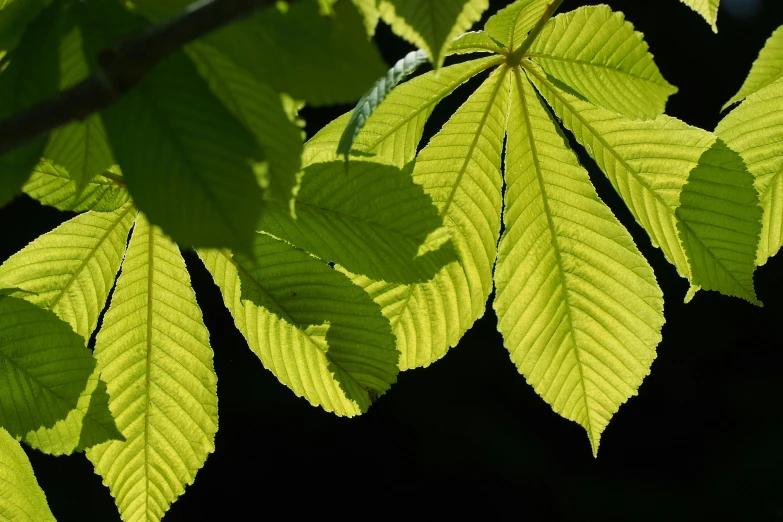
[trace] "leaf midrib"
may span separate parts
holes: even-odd
[[[595,63],[583,60],[573,59],[547,54],[541,53],[529,53],[525,56],[528,58],[538,58],[564,62],[583,66],[600,68],[604,69],[628,76],[635,79],[660,87],[672,89],[674,88],[662,78],[658,80],[642,77],[636,74],[631,73],[606,64]]]
[[[440,212],[440,216],[446,216],[449,210],[458,189],[470,163],[487,122],[489,115],[494,107],[497,95],[504,82],[505,76],[509,69],[508,67],[504,67],[500,69],[501,71],[500,76],[496,81],[497,83],[493,90],[487,103],[483,114],[472,141],[465,155],[465,159],[459,171],[448,196]]]
[[[583,399],[586,411],[586,426],[591,442],[595,444],[589,405],[587,400],[588,396],[585,383],[585,379],[580,354],[580,349],[574,334],[573,319],[568,289],[565,288],[566,272],[563,266],[562,255],[557,238],[556,230],[543,177],[542,167],[539,159],[537,147],[533,135],[533,130],[529,112],[520,74],[520,68],[515,68],[514,72],[523,110],[525,123],[534,166],[549,229],[552,239],[552,244],[557,264],[557,269],[560,275],[561,285],[564,291],[564,298],[568,324],[568,333],[572,340],[579,373],[579,379],[583,393]]]
[[[153,280],[154,272],[154,227],[147,222],[148,242],[148,258],[147,297],[146,351],[145,391],[147,398],[145,406],[144,433],[144,464],[145,468],[144,472],[145,488],[145,517],[149,516],[150,484],[149,437],[150,416],[152,401],[150,391],[151,386],[150,375],[152,364],[152,331],[153,309],[153,294],[154,284]]]

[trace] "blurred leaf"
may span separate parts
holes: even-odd
[[[253,168],[258,168],[263,155],[254,137],[223,105],[213,94],[193,63],[182,51],[174,53],[147,74],[138,85],[102,113],[115,156],[121,166],[125,182],[138,208],[177,242],[195,246],[249,248],[262,204],[262,191]],[[142,29],[148,25],[141,19],[113,2],[83,3],[84,15],[83,35],[89,56],[97,56],[99,50],[110,45],[102,35],[104,31],[114,30],[113,35],[123,34],[121,30]]]
[[[5,60],[11,62],[0,73],[0,120],[7,118],[50,98],[58,92],[59,80],[59,61],[58,50],[61,27],[63,22],[60,2],[55,2],[30,23],[15,49],[6,56]],[[19,193],[22,186],[39,160],[45,147],[47,136],[42,136],[0,156],[0,205],[4,205]],[[17,0],[8,7],[4,4],[0,16],[8,15],[21,0]],[[3,18],[0,18],[1,28]]]
[[[441,67],[451,41],[469,28],[480,19],[482,14],[489,6],[488,0],[379,0],[379,8],[382,19],[389,25],[395,33],[426,52],[436,69]]]

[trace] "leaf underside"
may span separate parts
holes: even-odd
[[[745,99],[749,96],[759,91],[765,87],[783,78],[783,26],[780,26],[767,41],[758,58],[756,59],[748,76],[740,90],[734,97],[725,104],[722,110],[726,110],[730,106]]]
[[[506,190],[505,231],[500,243],[494,279],[497,293],[494,305],[505,344],[520,372],[557,413],[582,425],[588,433],[594,453],[598,451],[600,435],[619,406],[635,393],[643,378],[649,374],[663,323],[663,296],[651,268],[635,246],[629,233],[598,197],[587,175],[529,82],[518,69],[512,76],[511,101],[505,169]]]
[[[0,426],[16,437],[21,437],[31,431],[54,426],[56,422],[64,419],[75,408],[95,368],[95,361],[91,353],[85,346],[85,341],[52,313],[23,300],[8,296],[0,298],[0,393]]]
[[[717,33],[718,31],[716,23],[717,21],[720,0],[681,0],[682,2],[690,7],[704,18],[709,23],[712,28],[713,32]]]
[[[160,520],[169,507],[192,481],[213,449],[217,426],[217,405],[216,382],[208,333],[202,319],[184,262],[177,246],[139,215],[136,221],[122,270],[96,342],[95,357],[111,398],[109,406],[125,441],[110,441],[87,450],[87,455],[111,491],[124,522],[148,522]]]
[[[757,254],[756,263],[761,266],[783,246],[783,155],[780,150],[783,139],[783,78],[751,95],[720,122],[715,131],[731,149],[739,153],[755,179],[755,186],[763,210],[761,240]]]
[[[673,118],[661,116],[652,121],[640,122],[632,121],[595,106],[560,89],[550,82],[539,69],[531,67],[528,71],[531,79],[557,115],[603,171],[636,219],[648,234],[654,246],[661,248],[665,256],[677,269],[681,276],[694,283],[694,271],[714,270],[711,280],[716,284],[723,282],[714,288],[722,293],[741,297],[755,303],[755,296],[744,282],[753,276],[751,267],[744,265],[744,273],[737,272],[738,267],[733,260],[733,254],[719,242],[715,242],[707,229],[692,226],[677,215],[681,193],[689,178],[691,171],[698,165],[702,155],[714,145],[716,138],[713,134],[687,125]],[[719,211],[735,218],[744,219],[746,208],[739,206],[723,206]],[[686,230],[690,245],[686,252],[680,239],[682,226]]]
[[[488,0],[380,0],[379,7],[381,16],[397,35],[407,40],[427,52],[436,69],[440,68],[443,63],[449,43],[457,36],[469,29],[489,6]]]
[[[264,366],[295,393],[315,405],[342,416],[354,416],[366,411],[374,398],[385,393],[396,380],[398,355],[389,323],[383,316],[378,306],[346,277],[325,263],[284,242],[264,234],[257,234],[252,257],[218,250],[199,250],[199,255],[222,292],[225,304],[233,316],[236,325]]]
[[[26,522],[54,522],[55,518],[50,510],[44,493],[38,484],[31,465],[24,451],[18,442],[4,430],[0,429],[0,515],[4,520]]]

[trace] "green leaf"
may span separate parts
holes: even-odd
[[[763,211],[761,240],[757,255],[756,263],[761,266],[783,246],[783,155],[780,150],[783,139],[783,80],[779,80],[774,83],[749,96],[744,102],[725,117],[717,127],[716,132],[730,148],[739,153],[755,179],[755,185]]]
[[[352,0],[354,4],[362,15],[368,36],[373,36],[380,18],[380,13],[377,7],[377,0]]]
[[[99,372],[97,366],[89,379],[86,387],[79,398],[75,409],[71,410],[65,419],[57,421],[52,428],[41,428],[27,433],[24,437],[24,442],[33,448],[44,453],[59,456],[83,451],[93,446],[112,440],[125,440],[119,431],[109,409],[109,398],[106,383],[99,378]]]
[[[37,104],[55,95],[58,91],[58,49],[61,24],[60,2],[56,2],[30,23],[16,48],[4,58],[11,63],[0,72],[0,120],[5,119]],[[47,137],[43,136],[10,151],[0,156],[0,205],[4,205],[19,193],[22,186],[39,160],[45,146]]]
[[[653,245],[662,249],[665,256],[677,269],[681,276],[694,283],[695,272],[714,268],[713,280],[727,282],[718,290],[728,295],[738,295],[743,284],[736,273],[732,253],[713,241],[713,236],[701,237],[705,230],[684,222],[675,212],[680,205],[680,195],[692,170],[698,165],[703,154],[715,144],[716,135],[687,125],[676,119],[662,116],[652,121],[641,122],[631,121],[586,102],[558,88],[549,81],[539,69],[527,67],[530,78],[558,116],[604,172],[633,215],[650,237]],[[742,220],[747,209],[735,206],[715,208]],[[689,253],[685,251],[680,238],[684,226],[690,239]],[[746,292],[741,296],[752,302],[756,297]]]
[[[372,88],[362,96],[353,112],[343,133],[337,148],[337,153],[345,156],[347,162],[354,140],[368,119],[388,95],[407,75],[412,73],[428,59],[425,51],[417,50],[409,53],[401,59],[389,70],[385,76],[378,80]]]
[[[361,161],[352,161],[350,175],[345,175],[343,162],[313,164],[305,170],[300,190],[297,196],[297,219],[292,219],[288,214],[286,205],[269,201],[259,225],[260,229],[330,262],[336,262],[351,271],[389,282],[406,283],[422,282],[431,278],[447,263],[455,259],[452,250],[442,242],[448,239],[448,232],[442,228],[443,220],[431,199],[411,178],[410,169],[402,171],[396,167]]]
[[[754,304],[761,305],[756,296],[753,283],[753,276],[761,229],[762,211],[754,184],[754,179],[738,154],[727,147],[719,138],[701,157],[697,166],[691,172],[680,196],[680,206],[676,209],[677,225],[680,239],[691,263],[692,273],[692,285],[708,290],[715,290],[748,300]],[[715,255],[705,255],[705,249]]]
[[[355,416],[367,410],[374,398],[385,393],[396,380],[398,355],[389,323],[375,303],[346,277],[323,262],[271,236],[258,234],[252,257],[217,250],[197,251],[221,291],[226,305],[251,349],[268,369],[297,395],[308,400],[311,404],[342,416]]]
[[[748,77],[738,93],[722,107],[724,111],[730,106],[745,99],[750,95],[755,93],[767,86],[775,82],[783,77],[783,26],[780,26],[768,40],[753,65]]]
[[[81,121],[77,121],[52,131],[43,155],[53,163],[62,166],[74,181],[78,193],[82,191],[93,177],[107,170],[115,163],[102,120],[99,114],[92,114]],[[75,19],[68,10],[64,16],[68,17],[68,27],[60,43],[60,90],[65,90],[88,78],[90,71],[84,51],[80,25],[69,23]]]
[[[184,52],[176,52],[148,73],[138,85],[102,113],[115,156],[122,167],[124,179],[137,207],[176,241],[189,245],[247,247],[252,240],[257,219],[261,212],[262,192],[253,169],[263,156],[252,134],[217,100]],[[83,3],[85,24],[83,34],[89,56],[97,56],[99,50],[112,44],[98,34],[98,23],[103,24],[102,31],[131,27],[143,29],[147,24],[114,2]]]
[[[500,44],[486,33],[481,31],[466,33],[453,40],[448,48],[447,55],[472,53],[479,52],[488,52],[498,54],[504,53],[506,51],[501,44]]]
[[[27,28],[30,22],[45,8],[51,3],[51,0],[5,0],[0,7],[0,53],[11,50],[18,44],[19,40]]]
[[[489,6],[488,0],[379,0],[379,10],[382,18],[396,34],[412,43],[426,52],[436,69],[441,68],[451,41],[469,28],[480,19],[482,14]]]
[[[303,145],[301,130],[289,118],[283,105],[280,94],[268,85],[258,81],[251,74],[232,63],[230,59],[208,46],[196,43],[187,48],[187,52],[201,74],[209,83],[213,91],[228,109],[253,133],[269,164],[268,174],[261,180],[267,197],[288,202],[293,198],[294,190],[298,183],[297,174],[300,170]]]
[[[520,46],[525,40],[527,35],[542,17],[552,0],[517,0],[499,11],[489,18],[485,26],[486,33],[512,51]]]
[[[413,178],[435,202],[449,230],[459,260],[446,265],[431,281],[413,285],[404,285],[372,280],[364,276],[354,276],[354,281],[365,289],[382,308],[384,314],[391,321],[401,355],[400,368],[404,370],[427,365],[441,358],[484,313],[487,299],[492,289],[492,272],[500,229],[501,189],[500,159],[508,109],[508,82],[505,76],[507,68],[497,69],[453,116],[421,152],[416,161]]]
[[[17,287],[29,293],[20,297],[42,308],[50,310],[66,322],[84,339],[89,339],[97,324],[99,316],[104,307],[125,251],[126,242],[135,214],[131,204],[111,213],[88,212],[71,219],[52,231],[39,237],[0,266],[0,281]]]
[[[582,168],[532,86],[517,68],[513,77],[505,165],[505,230],[499,246],[495,275],[496,297],[494,303],[505,344],[520,372],[557,413],[584,426],[596,455],[601,435],[617,408],[636,393],[644,377],[649,374],[663,323],[663,296],[651,268],[636,247],[628,231],[597,196],[586,170]]]
[[[39,486],[28,458],[18,442],[4,430],[0,429],[0,485],[0,515],[4,520],[26,522],[56,522],[50,510],[44,493]]]
[[[680,0],[698,13],[711,25],[713,32],[717,33],[718,31],[716,23],[717,21],[720,0]]]
[[[25,293],[16,295],[44,309],[53,311],[84,339],[88,339],[96,327],[99,315],[104,307],[124,254],[128,232],[133,222],[135,211],[128,205],[115,212],[107,214],[92,212],[80,215],[37,239],[7,260],[0,268],[0,280],[15,285]],[[73,410],[52,426],[42,427],[25,435],[24,440],[31,446],[43,452],[56,455],[69,454],[109,440],[122,440],[122,435],[117,429],[108,407],[109,396],[96,368],[92,373]]]
[[[173,501],[183,493],[185,485],[192,484],[196,474],[214,448],[214,439],[217,428],[217,396],[212,350],[184,261],[176,245],[140,215],[137,219],[119,279],[96,342],[95,355],[102,378],[106,381],[111,400],[109,406],[126,441],[113,441],[88,449],[87,454],[113,495],[122,517],[126,522],[159,521]]]
[[[652,119],[663,113],[668,98],[678,90],[663,79],[641,34],[634,31],[633,25],[625,21],[622,13],[615,13],[606,5],[583,7],[569,13],[558,15],[547,24],[530,48],[526,56],[540,66],[548,74],[569,87],[594,104],[633,119]]]
[[[0,280],[0,296],[12,295],[18,292],[24,292],[24,291],[14,286],[4,283]]]
[[[245,21],[230,25],[205,38],[205,42],[227,55],[237,65],[252,73],[260,82],[267,82],[276,89],[316,106],[354,102],[387,70],[375,45],[368,40],[361,15],[352,3],[344,0],[334,5],[335,15],[321,16],[316,2],[306,0],[288,4],[285,9],[269,8],[261,11]],[[274,49],[269,48],[274,42]]]
[[[63,419],[74,409],[95,367],[95,361],[83,338],[72,331],[70,327],[51,312],[40,308],[26,301],[12,297],[1,297],[0,302],[0,426],[17,438],[42,427],[51,428],[58,421]]]
[[[117,166],[113,166],[105,172],[91,179],[81,191],[78,191],[76,182],[65,169],[46,160],[41,160],[33,170],[31,177],[22,188],[25,193],[42,204],[66,211],[80,212],[91,210],[102,212],[108,212],[118,209],[130,201],[130,196],[124,187],[124,183]]]
[[[463,83],[483,71],[502,62],[503,57],[488,57],[446,67],[438,71],[431,71],[404,83],[392,91],[380,106],[372,113],[353,143],[352,152],[359,152],[363,158],[370,156],[376,161],[388,163],[402,168],[415,158],[417,148],[426,122],[436,105]],[[319,162],[328,162],[338,159],[337,147],[351,114],[347,114],[326,126],[306,144],[303,162],[305,166]]]

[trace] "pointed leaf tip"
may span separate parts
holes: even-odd
[[[717,22],[720,0],[681,0],[681,1],[703,17],[711,27],[714,33],[718,34]]]

